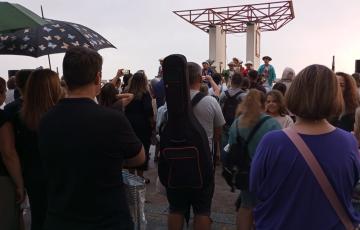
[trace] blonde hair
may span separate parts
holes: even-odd
[[[358,145],[360,145],[360,118],[360,107],[357,107],[355,111],[355,117],[354,130],[354,134],[358,142]]]
[[[251,127],[256,124],[256,123],[259,119],[260,116],[264,111],[265,102],[266,98],[264,93],[258,90],[254,89],[250,89],[249,92],[239,106],[236,114],[240,114],[239,125],[239,127]]]

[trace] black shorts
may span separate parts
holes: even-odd
[[[173,189],[167,188],[167,197],[169,204],[170,213],[176,213],[180,214],[185,215],[189,212],[192,206],[194,215],[210,216],[211,210],[211,205],[214,192],[214,182],[204,188],[200,189]]]

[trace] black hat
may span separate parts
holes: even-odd
[[[268,59],[270,61],[272,61],[272,58],[269,56],[265,56],[261,59],[263,60]]]

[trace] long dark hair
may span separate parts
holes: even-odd
[[[115,87],[112,83],[106,83],[101,89],[99,96],[99,104],[103,106],[110,107],[117,101],[117,95],[118,93]]]
[[[344,112],[348,114],[353,114],[358,106],[360,106],[360,100],[356,83],[355,79],[351,76],[345,73],[341,72],[336,72],[336,76],[340,76],[344,79],[345,85],[345,87],[343,93],[343,98],[345,107],[345,111]]]
[[[64,93],[61,88],[59,76],[58,77],[57,73],[49,69],[40,69],[32,72],[27,82],[25,89],[23,106],[21,112],[21,117],[27,127],[33,130],[37,130],[40,121],[44,114],[60,100],[64,95]]]
[[[131,79],[130,83],[129,81],[129,86],[128,93],[132,93],[136,99],[141,99],[143,95],[150,91],[148,91],[148,83],[147,78],[144,72],[143,71],[139,71],[135,73]]]

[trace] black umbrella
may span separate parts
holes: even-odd
[[[99,34],[92,30],[84,26],[75,23],[45,19],[49,23],[42,26],[38,26],[33,28],[19,30],[12,33],[0,34],[0,54],[17,55],[23,55],[35,57],[39,57],[45,55],[66,52],[67,49],[72,46],[81,46],[97,50],[110,47],[115,48],[111,43]]]

